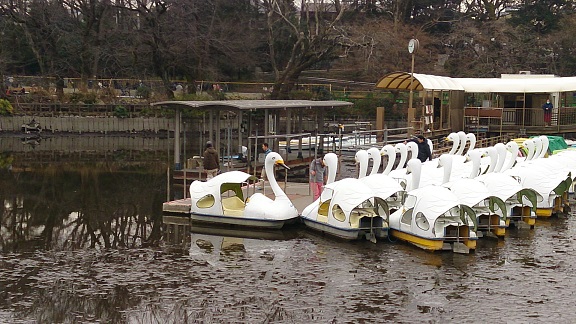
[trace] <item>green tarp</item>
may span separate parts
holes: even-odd
[[[562,150],[568,148],[568,146],[565,141],[563,137],[559,136],[553,136],[547,135],[547,136],[549,140],[549,144],[548,153],[552,152],[552,153],[558,150]]]
[[[547,135],[549,142],[548,154],[553,154],[554,152],[558,150],[562,150],[568,148],[568,146],[565,141],[563,137],[559,136],[555,136]],[[523,157],[527,155],[527,149],[523,146],[523,142],[528,138],[517,138],[513,140],[518,144],[519,148],[522,153]],[[530,138],[533,138],[538,136],[534,136]]]

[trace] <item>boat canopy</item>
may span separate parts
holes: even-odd
[[[201,198],[208,194],[215,196],[218,196],[222,193],[232,189],[238,196],[242,197],[240,184],[249,180],[256,181],[258,178],[247,173],[235,170],[233,171],[225,172],[216,176],[209,181],[204,182],[200,181],[195,181],[191,184],[190,189],[191,198],[196,200]]]
[[[368,200],[374,197],[373,191],[361,181],[359,179],[351,178],[346,178],[339,181],[327,184],[321,196],[321,201],[322,203],[330,199],[333,204],[338,204],[347,216],[349,216],[352,210]]]
[[[457,90],[469,93],[548,93],[576,91],[576,77],[557,77],[553,75],[518,75],[515,77],[489,78],[454,78],[443,76],[414,73],[412,81],[412,90],[420,91],[423,90]],[[411,74],[406,72],[392,72],[378,81],[375,88],[391,90],[410,90],[410,86]]]

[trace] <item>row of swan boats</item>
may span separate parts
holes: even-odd
[[[576,151],[564,150],[547,156],[549,140],[545,135],[524,140],[521,144],[528,153],[524,156],[519,153],[520,148],[516,140],[484,148],[475,148],[476,139],[473,133],[456,132],[447,136],[446,141],[453,142],[450,152],[432,160],[422,162],[414,157],[418,155],[418,146],[412,142],[356,151],[355,159],[359,167],[359,177],[336,180],[339,157],[333,153],[326,154],[323,159],[328,169],[327,182],[319,198],[299,212],[274,178],[270,176],[269,183],[273,193],[273,199],[255,191],[250,197],[245,197],[245,189],[258,180],[246,172],[234,171],[223,173],[207,181],[194,181],[190,186],[191,208],[191,220],[213,224],[245,226],[250,228],[277,229],[299,220],[309,228],[348,240],[365,239],[375,242],[379,239],[390,237],[407,242],[427,250],[450,250],[464,254],[476,248],[477,239],[484,236],[503,237],[508,226],[526,224],[533,229],[536,217],[548,217],[565,210],[576,172]],[[287,167],[279,153],[271,152],[266,157],[264,165],[267,174],[273,174],[275,166]],[[382,157],[388,157],[381,173]]]

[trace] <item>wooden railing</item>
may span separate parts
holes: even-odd
[[[530,129],[528,128],[538,129],[545,126],[543,109],[538,108],[466,108],[464,118],[464,130],[469,131],[492,132],[510,130],[514,128],[523,129]],[[551,126],[566,131],[573,126],[576,133],[576,107],[559,107],[552,110],[551,122]]]

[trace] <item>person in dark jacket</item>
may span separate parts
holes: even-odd
[[[542,108],[544,112],[544,118],[545,126],[550,126],[551,124],[551,118],[552,114],[553,106],[549,99],[548,99],[545,104],[543,104]]]
[[[432,160],[432,154],[430,148],[426,139],[423,135],[417,135],[415,139],[411,140],[414,141],[418,146],[418,154],[417,158],[421,161],[424,162],[427,160]]]
[[[218,152],[214,149],[211,141],[206,142],[206,148],[203,154],[204,169],[207,174],[207,181],[217,175],[219,168],[219,159]]]

